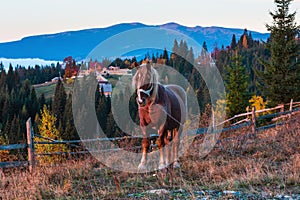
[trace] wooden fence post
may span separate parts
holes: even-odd
[[[215,116],[213,108],[212,110],[212,123],[213,133],[215,130]]]
[[[290,104],[289,110],[290,112],[288,116],[288,119],[291,120],[292,113],[293,107],[293,99],[291,99]]]
[[[284,104],[280,105],[281,107],[280,112],[284,112]]]
[[[32,118],[29,118],[26,123],[27,133],[27,142],[28,158],[29,166],[29,170],[32,174],[33,171],[35,162],[34,157],[34,145],[33,141],[34,137],[32,128],[31,119]]]
[[[252,109],[252,131],[255,137],[256,135],[256,108],[255,105]]]

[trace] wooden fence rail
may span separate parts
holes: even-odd
[[[0,150],[11,150],[22,149],[27,148],[27,144],[11,144],[13,145],[8,145],[0,146]]]
[[[106,151],[117,151],[121,150],[120,148],[100,150],[95,150],[91,149],[84,151],[81,150],[76,152],[65,152],[43,153],[38,154],[34,152],[34,145],[57,144],[65,144],[69,145],[73,147],[83,147],[74,144],[81,144],[87,142],[121,141],[127,139],[142,139],[142,136],[138,136],[110,138],[101,138],[78,140],[63,141],[59,141],[48,138],[43,137],[39,135],[34,135],[31,123],[31,119],[29,118],[26,123],[27,133],[27,144],[14,144],[10,145],[0,146],[0,150],[6,150],[23,149],[27,148],[28,156],[28,160],[26,161],[0,162],[0,168],[5,168],[25,166],[29,166],[29,170],[32,172],[34,169],[36,156],[63,155],[71,155],[93,153],[101,152]],[[252,133],[254,136],[257,131],[268,129],[284,124],[286,124],[284,120],[278,123],[278,122],[260,127],[257,127],[257,120],[260,120],[269,118],[274,120],[285,119],[290,119],[293,114],[300,112],[300,102],[295,102],[294,103],[292,99],[289,104],[281,105],[271,108],[260,110],[256,110],[255,108],[250,112],[239,114],[216,125],[213,122],[213,126],[223,126],[227,123],[232,124],[228,127],[223,128],[219,131],[226,131],[238,129],[242,127],[252,126]],[[199,128],[201,129],[191,130],[190,131],[193,135],[198,134],[203,134],[208,132],[210,128]],[[39,142],[34,142],[34,137],[39,137],[47,141]],[[150,135],[150,139],[153,140],[158,137],[158,133]],[[141,146],[135,146],[128,149],[132,150],[141,148]],[[276,111],[276,109],[280,111],[270,114],[268,113]],[[284,111],[285,106],[288,106],[288,110]],[[243,117],[245,118],[237,122],[236,121]],[[155,147],[155,144],[151,145]],[[234,121],[234,123],[230,122]],[[257,115],[262,114],[264,115]]]
[[[19,167],[23,166],[24,167],[29,166],[29,169],[31,173],[33,171],[34,163],[34,142],[33,144],[34,136],[33,131],[31,123],[31,118],[29,118],[26,123],[27,135],[27,143],[25,144],[15,144],[0,146],[0,151],[3,150],[12,150],[23,149],[27,148],[28,154],[28,160],[26,161],[18,161],[4,162],[0,162],[0,168],[8,168]]]
[[[0,162],[0,168],[7,168],[22,167],[20,166],[24,167],[29,166],[29,162],[27,161],[13,161],[9,162]]]

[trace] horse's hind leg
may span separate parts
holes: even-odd
[[[180,168],[179,158],[178,154],[179,148],[179,133],[178,129],[174,129],[173,132],[173,146],[172,144],[173,152],[173,168]]]
[[[165,151],[165,164],[167,168],[172,162],[171,161],[171,148],[172,150],[171,145],[173,143],[170,143],[169,135],[173,134],[172,133],[172,131],[170,130],[167,131],[167,136],[164,137],[165,145],[164,149]]]

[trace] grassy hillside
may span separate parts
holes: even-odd
[[[42,95],[40,94],[44,94],[46,99],[49,99],[53,97],[55,92],[56,83],[50,82],[48,83],[41,84],[37,85],[34,85],[36,92],[38,97]],[[73,87],[73,85],[68,84],[64,83],[65,90],[67,93],[67,94],[72,91]]]
[[[194,142],[187,153],[181,158],[182,168],[178,170],[170,170],[165,177],[161,173],[133,174],[112,171],[89,156],[79,159],[73,159],[55,166],[38,166],[32,175],[27,170],[16,169],[5,172],[0,180],[0,199],[108,199],[124,198],[129,199],[167,199],[171,198],[184,199],[194,199],[205,196],[215,199],[240,198],[229,196],[232,194],[224,194],[220,196],[209,195],[211,191],[235,190],[245,195],[244,199],[253,199],[272,198],[279,194],[291,195],[300,193],[300,113],[285,125],[257,133],[256,137],[246,134],[251,132],[251,128],[245,128],[240,130],[222,133],[220,143],[204,158],[199,157],[199,146],[204,139],[199,136]],[[154,189],[164,189],[162,194],[150,194],[145,192]]]
[[[55,92],[56,83],[54,82],[47,82],[49,83],[45,83],[36,85],[34,85],[38,98],[43,92],[44,94],[46,99],[49,99],[53,97]],[[110,83],[114,86],[119,81],[119,77],[122,77],[118,75],[114,75],[109,78],[108,79]],[[67,94],[71,92],[72,92],[73,88],[73,84],[69,84],[64,82],[65,92],[66,90]],[[125,78],[127,78],[126,75]],[[129,75],[128,78],[130,78]]]

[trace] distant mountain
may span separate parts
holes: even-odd
[[[35,65],[44,66],[48,66],[55,65],[55,67],[58,61],[50,60],[45,60],[37,58],[18,58],[14,59],[0,58],[0,63],[2,63],[6,71],[7,69],[8,71],[10,64],[14,67],[18,66],[16,65],[28,67],[29,66],[34,67]]]
[[[66,57],[71,55],[77,60],[83,60],[89,53],[93,49],[101,42],[108,38],[124,31],[131,30],[136,28],[157,27],[165,28],[178,31],[192,38],[201,45],[206,41],[209,51],[213,49],[214,45],[217,43],[220,48],[222,45],[226,46],[230,44],[233,34],[237,35],[237,40],[243,33],[245,29],[240,29],[217,27],[203,27],[199,26],[193,27],[188,27],[173,23],[155,26],[138,23],[122,23],[124,24],[119,24],[105,28],[99,28],[75,31],[44,35],[32,36],[21,39],[23,40],[4,43],[0,43],[0,58],[38,58],[46,60],[56,60],[61,61]],[[249,30],[255,40],[265,40],[269,37],[269,33],[261,33]],[[169,47],[173,47],[173,43],[171,43]]]

